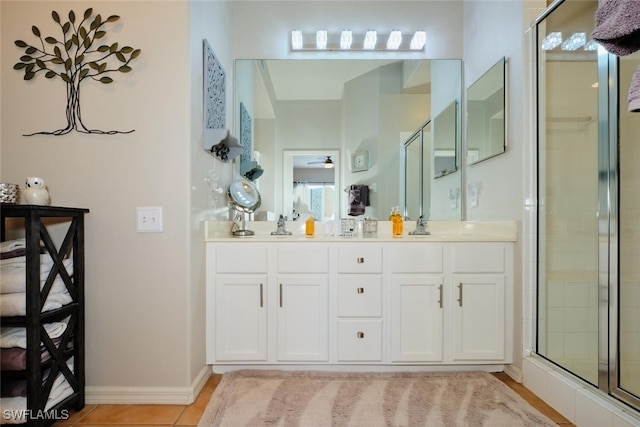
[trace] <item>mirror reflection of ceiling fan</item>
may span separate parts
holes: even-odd
[[[325,168],[332,168],[334,167],[334,163],[330,156],[326,156],[326,158],[320,156],[319,161],[317,161],[307,162],[308,165],[321,164],[323,164]]]

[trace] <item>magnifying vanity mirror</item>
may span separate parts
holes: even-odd
[[[227,193],[228,198],[234,210],[236,210],[242,217],[241,223],[242,227],[238,229],[234,227],[232,231],[232,235],[238,237],[245,237],[254,235],[254,231],[246,229],[246,214],[254,213],[261,204],[261,197],[259,191],[254,183],[244,179],[237,179],[232,182]]]
[[[460,208],[451,208],[448,194],[452,189],[461,188],[460,175],[447,166],[447,179],[434,184],[434,173],[412,174],[409,187],[425,189],[420,195],[405,192],[405,169],[404,142],[432,116],[432,112],[439,114],[453,103],[461,99],[462,83],[462,66],[460,60],[423,60],[394,58],[389,60],[351,59],[238,60],[235,64],[235,93],[236,111],[250,116],[253,150],[265,172],[256,182],[262,195],[262,205],[255,218],[275,220],[281,213],[289,219],[301,219],[300,202],[307,212],[321,213],[322,220],[345,218],[348,211],[348,188],[353,185],[368,185],[370,206],[366,207],[364,217],[387,219],[390,207],[403,205],[409,199],[416,210],[427,213],[433,211],[431,204],[443,204],[437,212],[446,212],[438,217],[424,217],[428,219],[460,219]],[[421,170],[423,163],[433,164],[434,151],[430,149],[421,154],[410,152],[411,166]],[[312,168],[325,169],[324,161],[328,155],[334,163],[333,187],[325,174],[311,172]],[[448,157],[457,166],[460,150],[455,144],[438,152],[438,157]],[[354,169],[351,160],[353,153],[365,153],[368,157],[367,167]],[[304,163],[307,178],[299,179],[295,164]],[[458,135],[460,131],[460,121],[453,121],[451,133]],[[310,188],[316,191],[303,196]]]
[[[467,89],[467,163],[472,165],[505,152],[506,148],[505,133],[505,81],[506,61],[504,56]]]

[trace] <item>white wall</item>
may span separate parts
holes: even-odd
[[[191,187],[186,190],[190,196],[190,203],[184,207],[189,209],[190,262],[188,296],[189,323],[187,332],[189,340],[190,360],[188,384],[192,384],[205,364],[205,257],[203,239],[204,231],[202,221],[228,219],[225,196],[211,191],[210,182],[213,173],[219,177],[223,186],[228,187],[232,177],[233,164],[220,162],[203,150],[203,39],[206,39],[225,71],[226,81],[226,124],[228,129],[233,129],[233,93],[234,83],[233,62],[229,39],[229,34],[231,30],[228,3],[219,1],[190,1],[190,93],[191,97],[190,138],[184,142],[184,148],[190,147],[190,167]]]
[[[91,210],[86,221],[86,362],[88,386],[185,385],[185,371],[189,353],[186,331],[188,322],[186,293],[188,250],[187,208],[188,204],[188,127],[189,117],[188,54],[186,32],[150,31],[145,24],[152,9],[156,27],[169,26],[186,28],[188,17],[186,3],[160,2],[151,7],[137,2],[96,2],[93,9],[104,16],[115,14],[122,16],[115,31],[109,33],[107,40],[143,49],[140,58],[132,63],[133,72],[115,77],[111,86],[87,83],[83,87],[82,97],[83,117],[87,125],[103,129],[136,129],[132,134],[107,136],[72,133],[65,136],[20,136],[28,132],[54,129],[64,124],[65,85],[58,80],[46,80],[41,76],[30,82],[23,82],[21,74],[5,66],[17,60],[22,53],[12,42],[18,38],[32,41],[31,25],[39,26],[43,34],[58,35],[50,11],[57,10],[64,17],[72,7],[80,16],[85,10],[76,3],[2,1],[2,61],[7,71],[2,76],[2,181],[22,183],[27,175],[41,175],[47,182],[55,205],[85,207]],[[137,234],[135,222],[136,206],[163,206],[164,232],[160,234]],[[154,367],[148,363],[155,358]]]
[[[467,202],[466,220],[516,220],[519,224],[520,235],[516,244],[514,279],[514,319],[523,319],[522,269],[522,226],[524,201],[524,173],[525,155],[530,148],[527,144],[533,142],[526,133],[524,104],[529,101],[525,96],[525,91],[528,87],[524,65],[527,58],[523,57],[523,52],[527,52],[525,32],[529,24],[528,5],[523,2],[507,1],[474,1],[465,3],[464,16],[464,74],[465,88],[469,86],[504,55],[507,59],[506,86],[507,84],[506,111],[508,124],[506,133],[507,149],[505,153],[480,163],[472,165],[465,169],[466,190],[473,185],[479,190],[478,207],[470,207]],[[516,324],[513,346],[515,356],[513,371],[520,371],[522,363],[518,355],[522,355],[522,328]]]
[[[195,148],[201,146],[202,93],[201,89],[202,37],[209,36],[231,77],[231,61],[224,29],[226,18],[222,3],[95,1],[90,6],[104,17],[114,14],[122,16],[104,40],[141,48],[142,54],[132,64],[132,73],[115,75],[113,85],[85,84],[82,88],[83,119],[88,126],[105,130],[136,129],[128,135],[89,135],[73,132],[64,136],[21,136],[31,131],[54,130],[64,125],[65,86],[58,80],[38,78],[26,83],[11,67],[23,52],[12,43],[17,39],[33,41],[31,26],[36,24],[45,35],[59,35],[50,13],[56,9],[63,18],[72,9],[81,17],[87,3],[48,1],[1,1],[1,56],[3,72],[1,78],[1,181],[23,184],[25,176],[40,175],[47,181],[55,205],[90,208],[86,221],[86,377],[88,393],[124,388],[147,387],[177,390],[178,398],[188,396],[191,383],[204,366],[204,277],[201,221],[208,208],[204,178],[213,158]],[[156,234],[136,233],[135,219],[137,206],[163,206],[164,232]]]

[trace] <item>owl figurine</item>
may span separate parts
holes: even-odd
[[[49,205],[50,201],[50,198],[48,190],[43,179],[39,177],[28,177],[26,181],[26,187],[24,191],[23,195],[27,204],[38,205]]]

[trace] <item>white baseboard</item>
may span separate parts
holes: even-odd
[[[522,383],[523,381],[523,377],[522,370],[514,365],[505,365],[505,367],[504,372],[511,378],[518,383]]]
[[[211,368],[208,366],[204,366],[190,387],[117,387],[85,386],[85,400],[86,404],[173,404],[188,405],[194,402],[200,392],[211,374]]]

